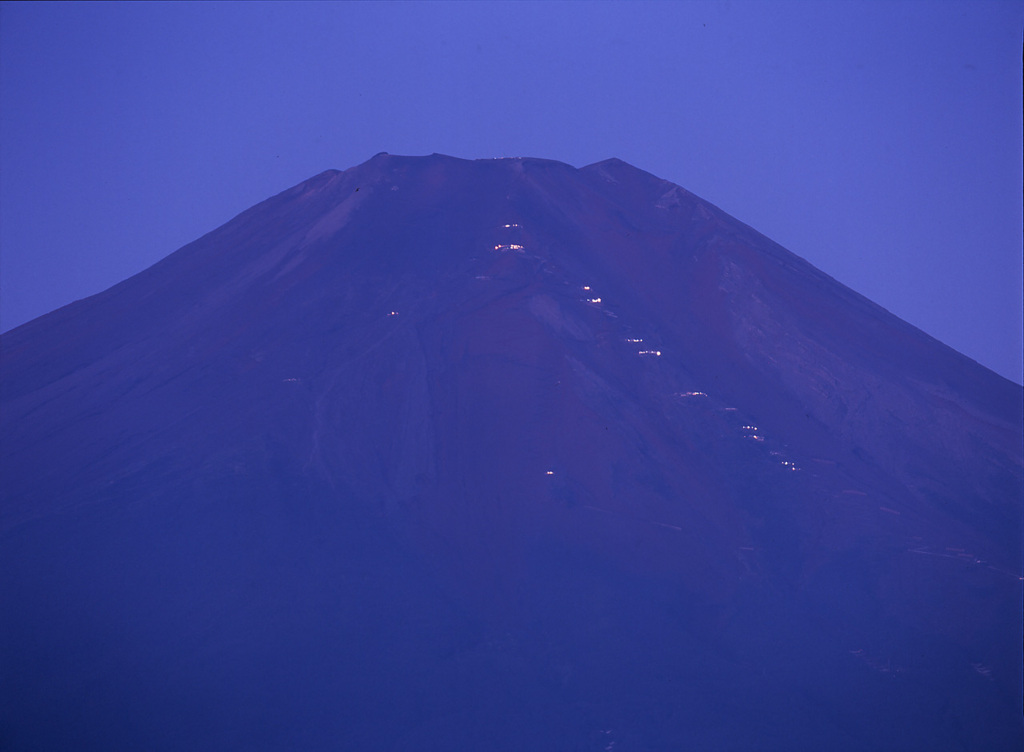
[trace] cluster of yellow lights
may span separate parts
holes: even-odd
[[[500,244],[494,246],[494,250],[498,251],[503,250],[523,250],[524,246],[516,244]]]
[[[747,431],[751,431],[754,433],[746,434],[746,438],[748,438],[759,442],[763,442],[764,438],[758,434],[758,428],[754,425],[744,425],[742,428]]]
[[[637,353],[640,355],[650,355],[660,357],[663,353],[659,350],[641,350]]]

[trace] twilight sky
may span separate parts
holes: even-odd
[[[3,331],[134,274],[263,199],[327,168],[347,169],[381,151],[411,156],[438,152],[466,158],[529,155],[584,165],[613,156],[688,188],[926,332],[1018,383],[1022,382],[1022,38],[1024,2],[733,2],[684,3],[172,3],[52,4],[4,3],[0,8],[0,327]]]

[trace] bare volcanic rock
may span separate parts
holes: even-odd
[[[113,288],[0,336],[0,747],[15,750],[852,750],[1021,750],[1021,592],[1024,390],[920,332],[686,190],[613,159],[580,169],[539,159],[470,160],[380,155],[353,169],[323,173],[266,201]]]

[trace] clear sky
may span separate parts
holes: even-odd
[[[353,167],[380,151],[410,155],[438,152],[466,158],[530,155],[582,165],[614,156],[692,190],[923,330],[1018,383],[1022,381],[1022,139],[1021,64],[1024,2],[733,2],[571,3],[4,3],[0,8],[0,329],[4,330],[127,278],[261,200],[325,169]]]

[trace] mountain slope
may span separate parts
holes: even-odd
[[[609,749],[1012,749],[1019,745],[1023,390],[912,328],[684,189],[613,160],[582,168],[536,159],[478,161],[381,155],[349,171],[328,171],[258,205],[131,279],[0,337],[2,414],[0,552],[4,675],[1,725],[15,748],[124,748]]]

